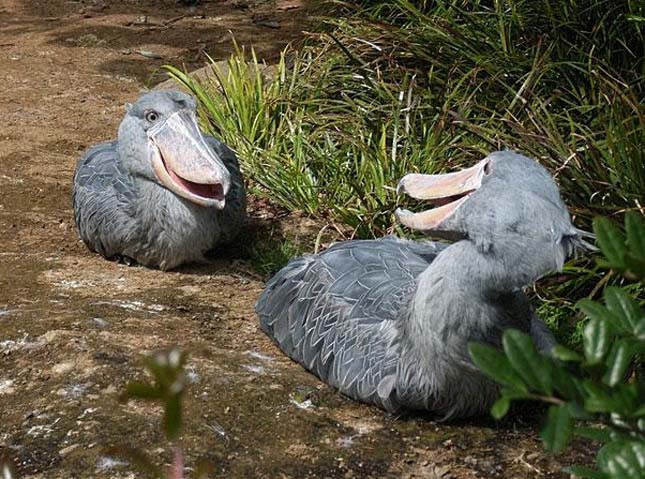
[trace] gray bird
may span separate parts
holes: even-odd
[[[185,263],[204,261],[204,254],[224,242],[230,241],[240,229],[245,215],[245,191],[236,156],[226,145],[200,132],[195,114],[196,102],[191,96],[177,91],[155,91],[141,96],[135,104],[126,106],[127,112],[119,127],[117,140],[92,147],[78,162],[74,178],[73,201],[76,222],[81,238],[90,249],[110,259],[114,258],[167,270]]]
[[[572,222],[555,183],[545,168],[521,155],[507,151],[493,153],[473,167],[459,172],[442,175],[407,174],[399,183],[398,191],[418,199],[430,200],[441,206],[417,214],[397,209],[396,216],[404,226],[455,241],[451,244],[428,241],[413,241],[391,237],[373,240],[340,242],[322,253],[294,259],[269,281],[256,306],[262,330],[271,337],[288,356],[349,397],[375,405],[389,411],[427,410],[444,419],[466,417],[487,411],[498,395],[497,386],[478,371],[469,358],[466,345],[473,340],[499,346],[504,329],[512,327],[529,333],[540,350],[549,351],[555,343],[552,334],[533,311],[522,289],[542,276],[562,268],[567,256],[586,244]]]

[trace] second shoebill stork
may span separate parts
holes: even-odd
[[[236,156],[226,145],[201,132],[197,124],[195,98],[179,91],[155,91],[141,96],[134,105],[129,105],[119,128],[117,140],[94,146],[79,160],[74,177],[73,202],[76,223],[82,239],[90,249],[104,256],[167,270],[186,263],[203,261],[206,253],[235,237],[245,218],[245,191]]]
[[[340,243],[321,253],[294,259],[270,280],[256,305],[261,327],[287,355],[348,396],[391,411],[427,410],[444,419],[464,417],[486,412],[499,394],[497,385],[482,374],[471,362],[466,346],[472,341],[499,346],[504,329],[513,327],[530,334],[539,348],[548,352],[555,340],[546,325],[537,317],[522,289],[546,274],[561,269],[567,256],[584,243],[580,232],[572,224],[555,182],[544,167],[520,154],[507,151],[493,153],[473,167],[460,172],[443,175],[410,174],[400,181],[399,191],[415,198],[435,202],[442,206],[419,213],[399,210],[395,213],[402,225],[455,241],[451,244],[429,241],[414,241],[392,237]]]

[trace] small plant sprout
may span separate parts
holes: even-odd
[[[190,382],[184,367],[187,357],[185,353],[176,348],[156,352],[144,359],[144,367],[152,378],[152,383],[135,382],[128,384],[121,398],[124,401],[136,399],[157,402],[163,406],[164,414],[162,424],[167,440],[171,442],[173,450],[173,461],[165,476],[160,468],[153,464],[143,451],[135,448],[118,447],[113,449],[117,453],[126,457],[134,464],[159,478],[176,479],[184,479],[184,455],[178,440],[182,426],[182,398]],[[196,479],[205,479],[212,470],[211,465],[205,461],[201,461],[195,469],[192,477]]]
[[[153,378],[154,384],[140,383],[131,383],[126,387],[126,391],[123,396],[124,400],[139,399],[160,402],[164,408],[163,426],[167,439],[173,442],[177,441],[181,426],[182,419],[181,412],[181,399],[189,382],[184,371],[186,355],[177,349],[168,349],[170,350],[156,352],[144,360],[145,369]]]

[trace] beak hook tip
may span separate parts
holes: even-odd
[[[405,188],[405,177],[399,181],[397,185],[396,190],[397,195],[405,194],[406,193]]]
[[[400,208],[396,208],[394,214],[397,221],[402,221],[403,218],[412,214],[409,210]]]

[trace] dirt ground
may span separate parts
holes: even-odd
[[[90,145],[114,137],[125,103],[134,100],[142,90],[164,79],[154,72],[165,62],[197,69],[205,63],[204,51],[219,60],[232,52],[231,32],[241,45],[252,45],[269,63],[287,42],[300,38],[311,10],[300,0],[250,1],[243,0],[205,1],[191,8],[173,0],[69,1],[1,0],[0,5],[0,114],[2,119],[0,150],[0,452],[9,453],[24,478],[129,478],[148,477],[121,458],[110,456],[105,449],[116,444],[142,448],[160,464],[170,461],[170,451],[162,439],[159,409],[140,402],[118,403],[118,397],[127,382],[142,377],[141,358],[144,353],[174,344],[190,352],[189,368],[192,385],[186,397],[186,425],[182,440],[190,467],[202,456],[216,464],[216,478],[384,478],[483,478],[568,477],[562,467],[590,457],[589,446],[582,444],[565,456],[553,457],[542,452],[531,410],[500,424],[485,419],[447,426],[423,417],[396,418],[346,399],[284,357],[257,327],[253,304],[263,286],[262,279],[243,258],[220,259],[207,266],[189,267],[170,273],[115,264],[89,252],[77,238],[70,203],[71,181],[76,158]]]

